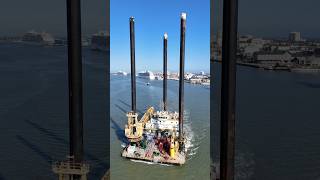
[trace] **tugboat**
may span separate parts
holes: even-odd
[[[131,59],[131,87],[132,109],[131,111],[127,113],[128,122],[125,126],[125,136],[127,137],[128,143],[123,149],[122,156],[131,159],[160,163],[178,165],[183,165],[186,161],[186,157],[185,140],[183,132],[183,118],[184,86],[184,64],[185,38],[186,14],[182,12],[181,17],[180,65],[179,97],[179,112],[172,112],[167,110],[167,41],[168,37],[166,33],[164,35],[164,49],[163,54],[164,64],[163,68],[164,72],[163,89],[163,110],[159,111],[155,111],[154,107],[149,107],[140,120],[138,120],[138,115],[136,111],[136,96],[135,73],[135,65],[134,22],[134,18],[130,17],[130,37]]]

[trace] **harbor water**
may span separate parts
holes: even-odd
[[[320,179],[320,123],[319,119],[320,95],[320,74],[310,74],[270,71],[238,66],[237,83],[236,170],[236,179],[257,179],[261,180],[278,179]],[[0,147],[0,179],[7,180],[36,179],[54,179],[58,178],[51,172],[51,163],[56,160],[62,160],[68,152],[68,117],[67,64],[66,47],[48,47],[7,43],[0,43],[0,118],[2,122],[1,126]],[[214,119],[209,124],[209,88],[202,86],[185,84],[186,131],[191,138],[189,159],[184,166],[166,166],[136,162],[125,159],[120,156],[124,136],[123,129],[127,120],[125,113],[130,110],[130,77],[111,76],[110,135],[111,147],[110,151],[111,175],[112,179],[148,179],[152,178],[161,179],[202,179],[209,179],[209,161],[210,125],[213,130],[214,161],[218,161],[219,137],[219,97],[217,96],[212,105]],[[84,78],[84,133],[85,159],[91,164],[90,179],[98,179],[102,176],[109,165],[107,156],[108,152],[107,108],[106,93],[106,54],[83,48],[84,62],[83,74]],[[149,104],[158,108],[162,97],[162,81],[150,81],[150,86],[146,86],[146,81],[137,77],[137,105],[140,117]],[[168,89],[169,109],[178,111],[178,81],[168,81]],[[215,63],[215,72],[214,93],[219,93],[220,65]]]
[[[320,105],[320,73],[295,73],[279,71],[269,71],[247,67],[237,66],[237,87],[236,110],[236,179],[241,180],[282,180],[286,179],[297,180],[312,180],[320,178],[320,120],[319,122],[320,113],[319,109]],[[214,161],[218,162],[219,136],[219,108],[218,103],[220,102],[219,95],[220,91],[221,65],[217,63],[213,65],[215,83],[214,86],[213,118],[211,125],[213,129],[213,150]]]
[[[198,85],[192,85],[185,82],[185,118],[184,129],[186,137],[189,141],[186,145],[189,151],[186,163],[182,166],[163,165],[143,162],[141,161],[134,161],[121,157],[121,152],[126,139],[124,132],[124,127],[127,122],[126,112],[131,111],[131,86],[130,75],[126,76],[122,76],[112,75],[110,84],[111,98],[111,109],[110,136],[111,148],[110,152],[111,166],[111,179],[118,180],[124,180],[128,179],[135,180],[145,179],[170,180],[174,180],[209,179],[210,175],[210,145],[210,120],[209,116],[210,92],[209,87]],[[152,106],[159,110],[162,97],[162,85],[163,81],[137,78],[137,108],[140,119],[148,106]],[[172,111],[178,111],[178,81],[168,80],[168,109]],[[150,85],[146,85],[149,81]]]
[[[41,180],[45,179],[52,180],[59,178],[51,171],[51,163],[58,160],[64,160],[69,151],[68,110],[67,47],[46,47],[38,45],[26,45],[15,43],[0,43],[0,110],[1,128],[0,143],[0,180]],[[84,64],[83,68],[84,114],[84,145],[85,155],[84,159],[90,164],[90,168],[89,179],[100,179],[103,175],[109,166],[108,151],[108,141],[107,118],[106,109],[107,105],[106,98],[106,68],[107,56],[105,53],[95,52],[87,48],[83,49]]]

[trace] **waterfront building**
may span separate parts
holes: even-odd
[[[242,35],[238,38],[238,42],[241,44],[249,43],[249,41],[254,37],[251,35]]]
[[[281,51],[287,51],[291,49],[292,49],[292,47],[288,45],[279,45],[281,46],[277,46],[276,49],[276,50]]]
[[[296,64],[297,65],[306,65],[308,64],[307,60],[307,56],[308,57],[313,55],[313,52],[307,51],[302,51],[298,52],[290,51],[290,55],[291,54],[293,58],[292,63]]]
[[[191,78],[190,81],[191,84],[201,84],[202,80],[202,79],[195,78]]]
[[[254,38],[253,36],[249,35],[244,35],[246,36],[241,36],[238,38],[238,42],[239,52],[242,57],[246,59],[252,59],[253,55],[255,52],[259,52],[263,48],[267,41],[261,38]]]
[[[301,41],[301,36],[300,32],[290,32],[289,35],[289,41],[292,42],[297,42]]]
[[[254,58],[255,62],[259,63],[260,64],[277,64],[277,63],[281,64],[285,64],[290,63],[293,58],[288,52],[282,51],[275,51],[273,52],[258,52],[254,54]]]
[[[167,74],[168,77],[166,78],[173,80],[179,80],[179,73],[174,72],[172,73],[168,74],[170,73]]]
[[[310,56],[306,58],[306,62],[307,62],[309,66],[315,67],[319,68],[320,66],[320,56],[315,55],[311,55],[313,56]]]
[[[104,51],[108,51],[109,47],[108,44],[109,46],[109,38],[110,38],[107,34],[106,32],[102,31],[99,32],[99,33],[92,35],[91,40],[91,46],[92,50]]]
[[[34,31],[30,31],[26,33],[25,33],[22,38],[22,41],[25,42],[31,43],[48,44],[54,44],[55,40],[52,35],[46,32],[43,32],[39,33]]]
[[[249,40],[250,44],[257,45],[262,45],[263,46],[266,42],[264,39],[260,38],[251,38],[253,39]]]
[[[248,58],[252,57],[255,52],[259,52],[263,47],[263,45],[248,45],[250,46],[246,46],[243,50],[243,55]]]
[[[194,74],[192,73],[186,73],[184,77],[184,79],[188,80],[194,76]]]

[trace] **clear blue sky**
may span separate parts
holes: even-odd
[[[241,0],[239,3],[239,34],[250,34],[262,37],[287,37],[289,31],[300,31],[303,37],[319,38],[320,26],[318,22],[320,2],[319,0]],[[47,31],[51,33],[55,36],[66,36],[66,0],[1,0],[0,11],[0,36],[20,35],[28,31],[33,29],[37,31]],[[115,22],[114,29],[119,26],[121,22],[125,23],[121,26],[126,28],[128,17],[134,14],[141,19],[135,19],[140,26],[150,26],[142,24],[147,21],[142,18],[165,16],[165,20],[176,20],[177,11],[185,10],[190,11],[188,15],[188,34],[193,33],[191,28],[201,28],[199,27],[193,27],[193,24],[207,25],[209,18],[204,14],[209,14],[209,0],[173,0],[169,1],[159,0],[136,0],[129,1],[115,0],[111,0],[111,15],[116,16],[110,18]],[[82,14],[82,31],[84,35],[91,35],[101,30],[105,30],[109,20],[109,3],[105,0],[81,0]],[[217,14],[217,7],[221,0],[214,0],[214,7],[213,16]],[[170,21],[170,24],[177,24]],[[217,25],[213,24],[214,29]],[[158,15],[152,14],[157,12]],[[212,22],[216,23],[216,19]],[[162,21],[161,25],[165,24]],[[195,18],[197,21],[193,22]]]
[[[180,12],[187,12],[186,48],[185,71],[209,71],[210,55],[210,0],[204,0],[141,0],[137,1],[127,0],[110,0],[110,34],[111,72],[122,70],[130,72],[130,55],[129,16],[135,16],[136,52],[136,70],[139,71],[147,69],[154,71],[162,71],[163,61],[163,33],[168,32],[168,70],[177,72],[179,68],[180,16]]]

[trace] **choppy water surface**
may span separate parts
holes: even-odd
[[[58,179],[51,171],[51,164],[53,161],[65,159],[68,152],[69,143],[68,132],[68,109],[67,52],[65,47],[45,47],[33,45],[11,44],[0,43],[0,116],[1,122],[0,131],[0,179],[10,180],[33,179],[31,180],[44,179]],[[93,52],[89,49],[83,48],[84,63],[83,70],[84,84],[84,132],[85,160],[91,164],[91,170],[89,176],[92,179],[99,179],[103,174],[109,165],[107,156],[108,154],[108,137],[106,107],[106,67],[107,57],[104,53]]]
[[[238,66],[237,77],[236,122],[236,179],[278,180],[289,179],[299,180],[302,179],[320,179],[320,113],[319,109],[320,105],[320,74],[307,74],[284,72],[267,71],[251,68]],[[215,161],[218,161],[219,133],[219,96],[214,96],[213,111],[214,118],[212,121],[214,139],[212,140],[213,144]],[[220,64],[214,64],[215,75],[215,80],[214,89],[215,93],[220,93]]]

